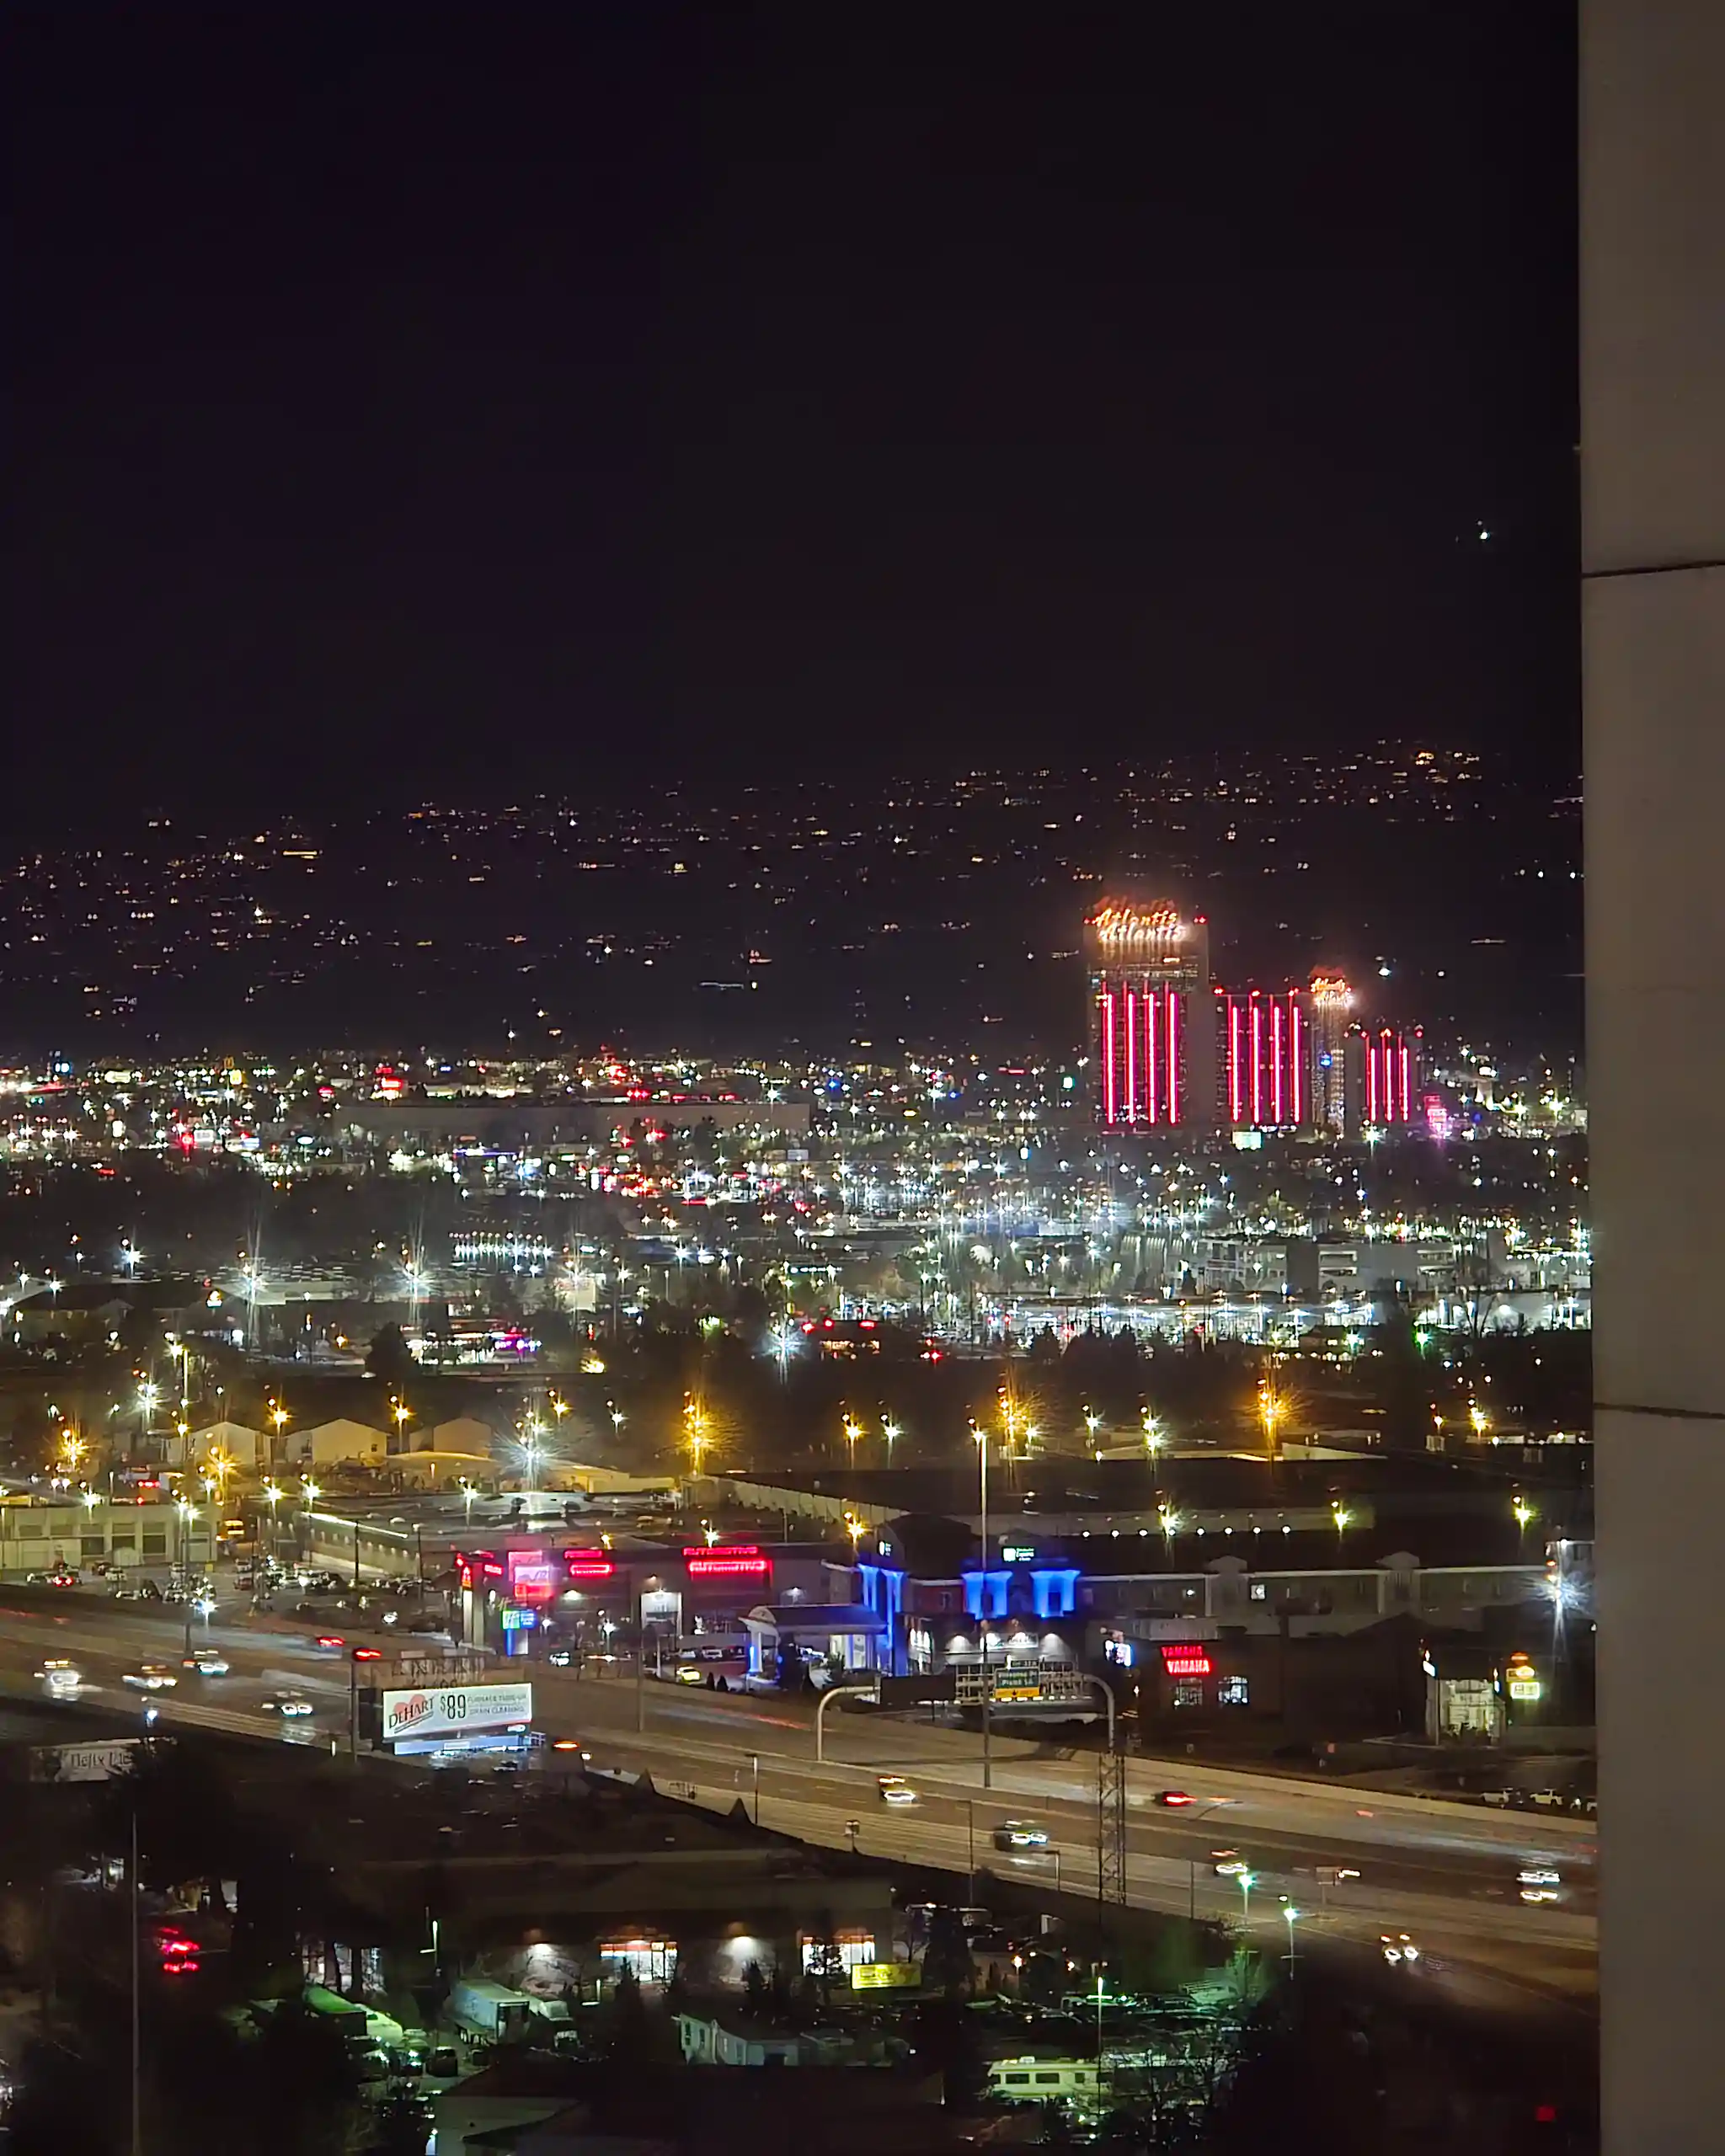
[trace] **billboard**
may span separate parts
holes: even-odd
[[[881,1988],[920,1988],[922,1972],[921,1964],[911,1961],[888,1961],[852,1965],[850,1973],[851,1986],[855,1990]]]
[[[53,1782],[84,1782],[104,1780],[132,1772],[138,1740],[126,1739],[90,1743],[32,1748],[31,1780]]]
[[[527,1724],[532,1717],[532,1689],[530,1684],[454,1686],[384,1691],[382,1696],[382,1738],[387,1744],[402,1739],[462,1736]]]

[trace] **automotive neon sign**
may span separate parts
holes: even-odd
[[[772,1561],[753,1545],[685,1547],[682,1553],[690,1577],[770,1577]]]

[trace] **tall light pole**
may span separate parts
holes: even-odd
[[[991,1673],[989,1653],[988,1609],[990,1582],[990,1547],[988,1495],[988,1444],[986,1430],[973,1424],[973,1433],[978,1449],[980,1480],[981,1569],[979,1582],[978,1611],[981,1683],[982,1786],[987,1790],[992,1787],[991,1736]]]

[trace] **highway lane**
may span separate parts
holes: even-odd
[[[1257,1910],[1317,1906],[1333,1936],[1364,1938],[1403,1928],[1458,1954],[1498,1964],[1514,1955],[1586,1967],[1593,1951],[1592,1828],[1565,1819],[1485,1811],[1135,1758],[1129,1764],[1129,1889],[1133,1903],[1178,1913],[1240,1918],[1239,1890],[1214,1875],[1215,1851],[1236,1849],[1258,1875]],[[1005,1865],[990,1844],[992,1827],[1011,1815],[1042,1818],[1060,1849],[1065,1889],[1094,1892],[1096,1837],[1094,1754],[1052,1755],[1049,1745],[1011,1737],[996,1742],[994,1790],[981,1790],[975,1737],[962,1731],[832,1708],[828,1716],[829,1751],[844,1755],[816,1765],[809,1718],[794,1702],[733,1697],[653,1683],[642,1689],[649,1728],[636,1732],[637,1694],[633,1680],[579,1678],[538,1665],[532,1671],[539,1723],[551,1736],[581,1736],[600,1764],[639,1767],[733,1800],[753,1789],[756,1756],[767,1822],[841,1847],[846,1817],[863,1821],[863,1847],[911,1856],[921,1835],[945,1865],[967,1869],[973,1830],[980,1863]],[[259,1630],[243,1621],[192,1626],[195,1646],[210,1637],[232,1660],[229,1677],[202,1679],[179,1669],[185,1627],[174,1615],[69,1593],[44,1607],[0,1609],[0,1678],[18,1689],[47,1654],[69,1654],[85,1673],[93,1702],[142,1712],[146,1700],[123,1687],[123,1673],[145,1658],[168,1662],[182,1679],[173,1691],[148,1696],[163,1721],[340,1745],[347,1741],[349,1662],[304,1637]],[[1522,1863],[1550,1863],[1562,1871],[1571,1899],[1560,1908],[1526,1908],[1518,1899],[1514,1873]],[[879,1802],[874,1777],[884,1770],[908,1774],[924,1796],[915,1813],[893,1814]],[[291,1686],[314,1701],[315,1716],[286,1731],[260,1706],[268,1693]],[[1198,1801],[1187,1812],[1162,1812],[1153,1800],[1176,1777]],[[1361,1880],[1320,1886],[1318,1868],[1355,1867]]]
[[[1563,1870],[1581,1904],[1591,1903],[1595,1846],[1592,1824],[1540,1814],[1509,1813],[1209,1769],[1183,1761],[1178,1783],[1168,1764],[1133,1758],[1127,1764],[1131,1838],[1197,1860],[1220,1847],[1238,1846],[1255,1864],[1262,1849],[1284,1855],[1290,1865],[1350,1865],[1415,1886],[1503,1888],[1522,1864],[1551,1864]],[[862,1785],[883,1770],[901,1772],[921,1786],[968,1796],[1001,1817],[1056,1806],[1083,1815],[1092,1843],[1096,1794],[1095,1754],[1049,1758],[1048,1747],[1017,1739],[996,1740],[993,1791],[982,1792],[976,1738],[959,1732],[833,1710],[828,1716],[827,1773]],[[649,1735],[732,1757],[756,1753],[777,1771],[816,1774],[810,1730],[795,1714],[750,1712],[757,1704],[668,1686],[649,1685],[644,1691]],[[637,1705],[633,1686],[614,1682],[574,1684],[553,1672],[535,1694],[542,1721],[553,1715],[593,1738],[632,1739]],[[1156,1792],[1174,1785],[1193,1795],[1194,1803],[1175,1812],[1158,1806]]]

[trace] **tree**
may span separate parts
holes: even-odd
[[[394,1388],[406,1383],[418,1368],[399,1326],[390,1322],[380,1327],[373,1337],[364,1364],[368,1374]]]
[[[425,2100],[410,2090],[398,2089],[391,2092],[376,2108],[372,2133],[366,2145],[366,2156],[424,2156],[430,2123]]]
[[[923,1959],[923,1983],[926,1989],[943,1988],[951,1993],[969,1988],[973,1973],[970,1950],[957,1910],[943,1907],[936,1908],[931,1915]]]

